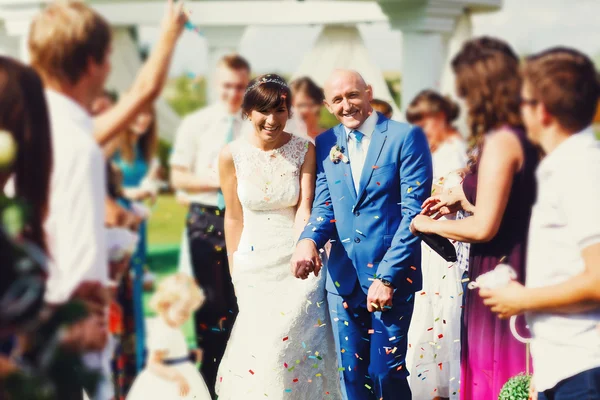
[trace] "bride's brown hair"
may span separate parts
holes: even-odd
[[[242,105],[242,112],[244,117],[247,118],[253,110],[261,112],[265,112],[285,105],[288,111],[288,116],[291,117],[291,110],[292,94],[285,80],[281,76],[274,74],[266,74],[253,79],[249,84],[245,93]]]

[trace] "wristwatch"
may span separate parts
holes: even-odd
[[[395,286],[389,281],[385,279],[381,278],[376,278],[381,281],[384,286],[389,287],[393,289],[395,289]]]

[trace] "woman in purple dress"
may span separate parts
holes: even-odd
[[[492,270],[502,262],[511,265],[517,273],[519,281],[524,282],[526,242],[531,209],[535,195],[535,183],[534,172],[538,161],[537,150],[527,141],[520,117],[520,79],[518,70],[519,60],[510,47],[502,41],[486,37],[468,41],[453,61],[452,66],[457,79],[457,92],[467,103],[470,129],[475,143],[475,155],[471,168],[462,185],[442,194],[430,198],[423,204],[423,214],[413,220],[413,231],[439,234],[452,240],[472,243],[469,268],[469,279],[473,280],[482,274]],[[466,292],[462,341],[460,398],[466,400],[490,400],[498,398],[501,387],[512,376],[526,370],[526,347],[513,338],[507,320],[500,320],[489,311],[477,294]],[[437,220],[431,216],[448,214],[461,209],[473,215],[463,220]]]

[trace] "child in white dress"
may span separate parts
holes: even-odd
[[[195,365],[191,362],[185,338],[181,328],[184,324],[202,304],[204,300],[203,292],[196,284],[193,278],[186,274],[178,273],[164,279],[159,286],[151,301],[151,306],[159,315],[155,320],[148,324],[148,337],[147,344],[149,357],[146,368],[137,377],[126,400],[141,400],[154,399],[169,400],[182,399],[210,400],[210,394],[203,379]]]

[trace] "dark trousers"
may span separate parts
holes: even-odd
[[[538,393],[538,400],[600,400],[600,366],[580,373],[566,379],[558,383],[554,388]],[[557,368],[560,368],[560,363],[558,363]]]
[[[215,207],[204,206],[197,204],[191,204],[187,221],[188,237],[192,267],[195,278],[204,291],[206,298],[206,302],[194,315],[198,346],[203,349],[203,358],[201,372],[213,398],[216,398],[214,389],[217,378],[217,371],[228,341],[232,327],[238,312],[238,308],[229,270],[224,233],[224,212]]]

